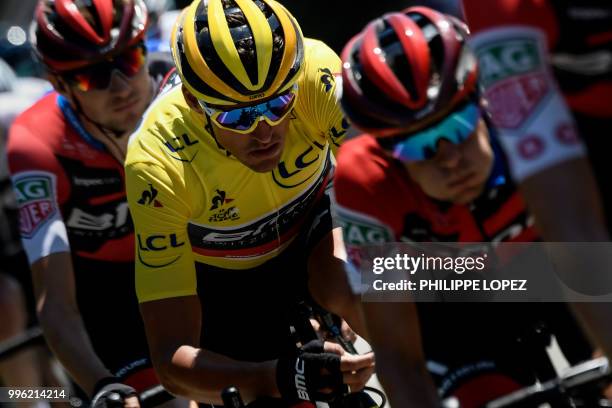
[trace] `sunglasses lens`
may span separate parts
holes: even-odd
[[[271,100],[258,105],[235,109],[225,112],[220,112],[214,119],[219,126],[232,130],[244,131],[252,128],[254,124],[260,117],[265,116],[273,123],[282,120],[292,107],[295,97],[294,93],[290,92],[279,96]]]
[[[84,67],[69,74],[70,79],[81,91],[88,91],[94,89],[105,89],[109,86],[114,70],[116,69],[126,76],[131,77],[138,73],[145,64],[146,56],[146,49],[142,44],[129,49],[118,55],[108,62],[103,62],[89,66]]]
[[[83,91],[88,91],[94,89],[103,89],[107,88],[110,82],[112,71],[100,65],[93,65],[95,66],[86,67],[73,74],[73,80],[78,88]]]
[[[115,58],[114,61],[114,68],[119,69],[125,76],[131,77],[138,73],[141,70],[145,63],[146,57],[146,49],[142,46],[138,46],[129,49]]]
[[[227,128],[239,130],[245,130],[251,127],[255,119],[257,119],[257,115],[253,115],[253,111],[246,108],[236,109],[226,112],[222,112],[216,119],[217,123],[222,126]]]
[[[278,121],[283,118],[292,107],[292,103],[296,94],[290,93],[288,94],[282,95],[272,100],[267,103],[267,110],[265,113],[268,118],[273,122]]]
[[[426,160],[432,158],[435,154],[434,150],[427,145],[423,145],[414,141],[410,142],[407,139],[406,141],[397,143],[393,149],[393,156],[398,159],[405,161],[417,161]]]
[[[473,102],[467,105],[451,114],[439,123],[433,126],[410,135],[392,147],[394,157],[406,161],[419,161],[433,158],[437,152],[438,143],[442,140],[446,140],[454,144],[459,144],[465,141],[476,129],[481,116],[479,106]]]

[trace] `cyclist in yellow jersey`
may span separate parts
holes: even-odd
[[[293,406],[299,402],[334,398],[348,384],[353,391],[361,389],[373,371],[373,355],[345,355],[338,345],[313,341],[298,349],[288,346],[289,320],[287,314],[296,300],[311,296],[319,303],[357,326],[359,321],[343,270],[338,229],[333,229],[328,192],[333,171],[333,153],[349,127],[341,112],[336,93],[339,88],[334,75],[340,71],[340,59],[324,43],[303,37],[296,21],[286,9],[274,0],[196,0],[182,12],[173,33],[172,48],[178,75],[151,106],[130,142],[126,163],[126,184],[136,232],[136,287],[154,364],[163,383],[171,392],[202,402],[219,403],[219,391],[230,385],[238,386],[245,400],[280,396],[264,406]]]

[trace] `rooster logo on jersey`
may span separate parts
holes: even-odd
[[[152,202],[154,207],[158,208],[163,206],[156,198],[158,193],[158,189],[157,191],[149,182],[149,190],[147,190],[143,191],[141,197],[137,202],[142,205],[150,205]]]
[[[234,200],[230,198],[226,198],[226,192],[221,190],[217,189],[216,190],[217,194],[213,197],[212,201],[212,205],[210,209],[208,210],[210,211],[214,210],[230,202]]]

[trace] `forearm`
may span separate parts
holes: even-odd
[[[388,396],[390,405],[394,407],[405,407],[436,408],[440,406],[440,402],[433,383],[429,374],[424,367],[411,365],[409,362],[398,361],[397,355],[384,356],[384,353],[376,352],[376,360],[378,377]]]
[[[606,229],[600,195],[593,175],[587,160],[583,158],[565,162],[542,171],[533,176],[526,179],[520,185],[521,192],[524,196],[530,211],[535,217],[537,226],[544,240],[554,242],[594,242],[609,241],[609,235]]]
[[[433,381],[426,368],[426,362],[424,353],[416,304],[407,302],[390,303],[382,302],[364,303],[363,309],[371,337],[371,344],[376,356],[377,373],[381,382],[389,397],[392,406],[401,407],[439,407],[439,402]]]
[[[609,233],[606,229],[600,197],[594,177],[586,159],[577,159],[563,163],[539,173],[521,184],[521,188],[530,209],[536,217],[537,225],[545,240],[560,242],[595,242],[610,241]],[[564,281],[579,288],[584,286],[586,294],[591,289],[603,290],[612,287],[610,270],[612,266],[612,252],[601,246],[602,250],[585,251],[581,250],[571,251],[572,246],[558,251],[551,251],[559,274],[564,277]],[[582,303],[572,305],[578,316],[595,342],[602,347],[608,357],[612,357],[612,330],[609,323],[612,315],[612,305],[605,303]]]
[[[95,353],[79,312],[71,308],[47,303],[39,313],[39,319],[47,342],[52,351],[76,382],[88,395],[92,393],[96,382],[103,378],[112,375]]]
[[[342,238],[341,228],[336,228],[321,241],[310,255],[308,264],[309,284],[309,290],[314,300],[325,309],[343,318],[357,334],[367,339],[367,331],[361,310],[360,297],[352,292],[346,272],[346,261],[347,257]]]
[[[368,336],[365,322],[361,310],[360,297],[353,294],[348,287],[343,291],[339,289],[343,286],[337,286],[328,282],[319,284],[312,282],[310,286],[310,291],[314,300],[322,307],[330,312],[342,317],[349,325],[353,331],[368,341]]]
[[[243,398],[247,403],[259,397],[266,396],[279,397],[280,395],[276,386],[276,361],[258,362],[260,363],[237,361],[217,353],[184,345],[178,348],[174,354],[164,363],[158,364],[156,368],[163,384],[168,390],[174,394],[198,401],[218,404],[222,403],[220,396],[222,390],[230,385],[238,388]]]
[[[600,347],[609,360],[612,358],[612,327],[610,323],[612,316],[612,303],[602,303],[597,302],[593,303],[573,303],[572,307],[582,322],[587,332],[596,345]]]

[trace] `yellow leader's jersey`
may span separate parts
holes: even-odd
[[[281,159],[274,171],[258,173],[249,169],[216,143],[205,116],[189,108],[178,85],[160,95],[147,111],[139,128],[131,137],[126,160],[126,181],[129,203],[136,231],[136,288],[140,302],[197,294],[195,262],[231,269],[247,269],[260,265],[283,251],[300,231],[309,211],[325,191],[332,173],[332,154],[346,132],[348,125],[341,112],[338,100],[340,84],[333,75],[340,72],[341,63],[337,55],[322,42],[306,39],[305,44],[305,69],[299,81],[296,104],[292,112]]]

